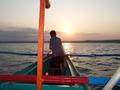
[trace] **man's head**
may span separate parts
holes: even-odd
[[[51,37],[55,37],[56,36],[56,32],[57,31],[54,30],[50,31],[50,35]]]

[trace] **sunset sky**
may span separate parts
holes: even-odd
[[[114,39],[120,39],[120,0],[50,0],[51,4],[51,8],[47,10],[46,9],[45,26],[45,39],[49,41],[49,37],[48,32],[53,29],[57,31],[59,37],[60,37],[64,40],[95,40]],[[31,40],[32,40],[36,39],[37,33],[35,33],[37,30],[38,25],[39,5],[39,0],[0,0],[0,31],[9,37],[10,37],[8,33],[13,34],[10,32],[15,32],[19,34],[19,32],[23,33],[23,35],[26,34],[31,34],[29,35],[25,35],[31,38]],[[4,37],[4,35],[0,34],[0,39],[2,36],[2,39],[6,39],[7,36]],[[12,38],[17,37],[17,36],[12,35],[11,34]],[[21,37],[22,39],[22,33],[21,35],[20,39]],[[29,33],[24,33],[24,32],[28,32]]]

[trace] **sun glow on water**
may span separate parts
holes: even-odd
[[[71,51],[72,46],[71,43],[64,43],[63,45],[64,49],[67,54],[71,53],[72,49]]]

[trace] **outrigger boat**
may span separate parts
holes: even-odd
[[[65,56],[64,69],[64,73],[63,73],[59,70],[62,68],[58,67],[50,67],[50,61],[52,61],[52,56],[50,55],[44,55],[43,70],[43,82],[42,89],[45,90],[78,90],[89,90],[89,89],[91,86],[95,89],[91,89],[93,90],[102,90],[102,89],[107,83],[107,82],[111,79],[107,77],[103,77],[89,76],[91,77],[81,76],[80,74],[76,69],[68,56]],[[36,90],[36,80],[37,66],[37,62],[36,62],[34,63],[33,63],[22,70],[18,71],[13,75],[0,75],[0,90]],[[118,81],[117,84],[118,87],[116,87],[117,89],[108,89],[110,90],[119,90],[118,88],[120,87],[120,81]],[[118,69],[117,76],[114,76],[114,78],[119,80],[119,71]],[[59,72],[60,72],[58,76],[58,74],[56,74],[56,69],[58,73]],[[98,88],[95,88],[93,87],[97,87]],[[106,90],[108,90],[107,89],[103,89]]]
[[[60,73],[60,68],[59,67],[57,68],[55,67],[51,68],[50,65],[50,61],[52,60],[52,56],[45,56],[44,59],[43,76],[43,82],[42,89],[45,90],[88,90],[88,78],[84,76],[80,76],[80,74],[79,74],[70,60],[69,57],[66,56],[65,58],[64,67],[64,73],[61,73],[61,74],[56,76],[56,68]],[[37,63],[35,62],[24,69],[15,73],[14,75],[4,75],[0,76],[0,81],[1,79],[0,86],[0,90],[36,90],[36,76],[35,76],[37,72]]]
[[[39,25],[38,42],[38,61],[34,63],[22,70],[17,72],[13,75],[0,75],[0,90],[37,90],[74,90],[88,90],[89,88],[89,84],[90,86],[99,85],[104,86],[107,82],[108,82],[108,83],[103,89],[104,90],[112,90],[112,89],[116,83],[120,86],[120,81],[118,81],[120,78],[120,67],[117,71],[109,83],[108,80],[109,81],[110,78],[102,77],[88,77],[82,76],[79,74],[70,60],[68,56],[65,56],[65,61],[63,69],[64,73],[62,72],[61,71],[61,67],[57,66],[59,67],[56,66],[52,68],[51,66],[50,68],[50,61],[52,60],[52,56],[44,56],[44,61],[42,60],[43,54],[43,40],[44,22],[44,14],[45,4],[47,9],[48,8],[50,7],[49,0],[40,0],[40,16]],[[116,90],[120,90],[120,88],[118,87],[119,89],[114,89]],[[44,62],[43,64],[42,66],[42,62]],[[101,90],[101,89],[97,89],[97,90]],[[60,74],[55,74],[58,73]],[[21,53],[20,55],[22,55]],[[94,56],[93,54],[92,56]]]

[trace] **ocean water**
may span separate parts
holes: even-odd
[[[0,74],[12,74],[26,67],[37,60],[37,57],[35,56],[31,56],[13,54],[16,53],[33,53],[33,54],[37,53],[37,43],[0,43]],[[103,76],[112,76],[116,70],[120,65],[120,56],[116,56],[98,57],[74,57],[70,56],[70,58],[77,70],[82,74],[88,75]],[[88,55],[95,54],[120,54],[120,43],[63,43],[64,48],[66,53],[69,54],[80,54],[80,55],[84,54]],[[47,53],[49,50],[49,44],[47,43],[45,43],[44,49],[44,53]],[[13,53],[11,54],[9,54],[5,52]]]

